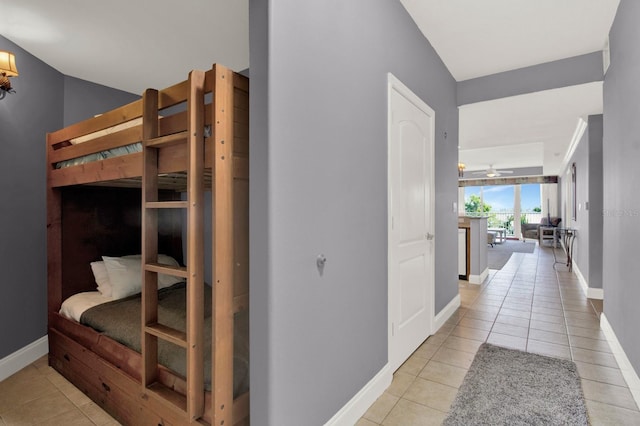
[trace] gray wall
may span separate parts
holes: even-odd
[[[62,128],[66,118],[71,121],[87,118],[97,112],[103,112],[113,107],[117,99],[128,99],[125,93],[65,76],[0,35],[0,49],[15,52],[19,76],[11,79],[17,93],[7,95],[0,103],[0,192],[4,198],[0,205],[0,269],[5,272],[0,283],[0,359],[44,336],[47,332],[46,247],[46,189],[45,149],[46,133]],[[64,111],[67,104],[71,110]]]
[[[459,82],[457,89],[457,99],[458,105],[463,105],[483,101],[496,99],[523,94],[593,82],[602,80],[603,74],[602,51],[592,53],[509,71]]]
[[[326,1],[316,0],[303,2],[284,0],[276,2],[250,1],[251,55],[251,230],[252,419],[262,425],[312,425],[325,423],[387,363],[387,72],[392,72],[435,110],[436,202],[436,313],[457,295],[457,213],[452,208],[457,199],[457,132],[456,83],[399,2],[386,0]],[[316,256],[322,253],[328,258],[323,277],[316,270]]]
[[[588,284],[590,288],[603,288],[603,218],[602,214],[603,202],[603,164],[602,160],[603,146],[603,115],[595,115],[588,118],[589,145],[589,233],[589,282]]]
[[[576,163],[576,205],[578,206],[575,221],[570,214],[567,218],[564,208],[562,211],[563,215],[562,223],[566,226],[577,229],[577,232],[573,248],[573,259],[575,264],[587,281],[589,277],[589,212],[584,208],[585,203],[588,199],[589,177],[589,147],[588,128],[586,129],[568,164],[570,170],[571,164]],[[562,188],[563,202],[561,205],[565,205],[564,200],[569,200],[565,187]],[[562,174],[567,180],[571,180],[570,171],[568,176],[565,169]]]
[[[45,133],[61,127],[63,114],[62,100],[64,76],[0,35],[0,49],[14,52],[20,75],[11,79],[16,94],[8,94],[0,103],[0,189],[3,199],[0,203],[0,268],[3,272],[3,277],[0,281],[0,359],[46,335],[47,311],[46,264]]]
[[[271,416],[275,381],[272,381],[273,370],[272,365],[275,361],[274,350],[278,346],[272,345],[271,334],[272,325],[270,301],[273,293],[271,280],[269,226],[272,216],[270,203],[269,118],[269,59],[270,49],[269,26],[269,2],[261,0],[249,0],[250,56],[250,229],[250,311],[251,383],[251,418],[268,426]]]
[[[471,275],[481,276],[484,271],[488,268],[488,264],[487,223],[487,218],[480,218],[478,219],[473,218],[469,219],[470,227],[470,243],[471,241],[470,254],[471,258],[470,261]]]
[[[638,280],[640,276],[640,263],[638,259],[637,246],[640,239],[640,198],[637,193],[640,186],[640,174],[637,166],[640,161],[640,91],[640,48],[638,44],[640,37],[640,2],[633,0],[621,0],[610,34],[611,64],[604,81],[604,131],[603,154],[604,202],[603,217],[603,242],[604,312],[636,372],[640,372],[640,336],[638,332],[640,291]]]
[[[68,76],[64,76],[64,127],[105,112],[109,110],[132,102],[140,98],[140,96],[129,93],[104,86],[84,80]]]
[[[602,210],[603,182],[602,175],[603,119],[602,115],[595,115],[587,117],[588,126],[568,164],[561,176],[566,179],[571,177],[566,173],[574,162],[576,166],[576,200],[578,208],[576,220],[565,216],[565,207],[568,197],[564,183],[561,187],[562,225],[577,229],[574,245],[573,260],[590,288],[602,288],[602,238],[603,234],[602,223]]]

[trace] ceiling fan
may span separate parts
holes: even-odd
[[[492,178],[501,176],[503,174],[511,174],[514,172],[511,170],[498,170],[493,167],[493,165],[489,165],[489,168],[483,171],[480,171],[472,172],[472,174],[477,175],[484,175],[487,177]]]

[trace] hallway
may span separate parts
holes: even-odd
[[[459,282],[461,306],[436,334],[428,338],[396,372],[392,384],[358,422],[357,426],[438,425],[444,420],[478,348],[484,341],[497,345],[576,361],[592,425],[640,425],[640,413],[624,380],[599,324],[598,316],[602,309],[602,301],[586,299],[575,274],[567,272],[565,264],[554,264],[553,249],[536,247],[533,254],[515,253],[502,270],[493,271],[482,286],[471,285],[464,281]],[[558,257],[563,258],[561,250],[555,250]]]

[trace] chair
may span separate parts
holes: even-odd
[[[487,234],[487,243],[491,245],[491,247],[494,247],[494,245],[496,242],[496,233],[494,232],[489,231]]]
[[[521,225],[522,237],[523,241],[528,238],[533,239],[539,239],[540,233],[539,228],[542,226],[550,226],[557,227],[561,221],[561,218],[557,217],[543,217],[539,224],[533,223],[526,223]]]

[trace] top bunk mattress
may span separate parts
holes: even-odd
[[[55,168],[59,169],[93,162],[134,153],[142,152],[142,144],[138,142],[133,144],[101,151],[97,153],[90,154],[68,160],[64,160],[56,163]]]
[[[142,152],[142,144],[138,142],[127,145],[105,150],[96,153],[90,154],[56,163],[55,168],[59,169],[88,163],[138,152]],[[98,138],[119,132],[142,124],[142,119],[141,117],[111,127],[69,140],[72,145],[82,144]]]
[[[136,142],[130,144],[101,151],[67,160],[60,161],[55,164],[55,168],[58,169],[85,164],[130,154],[142,152],[142,142]],[[76,138],[68,141],[73,145],[90,142],[95,139],[137,126],[142,125],[142,118],[138,118],[133,120]],[[204,130],[204,137],[207,138],[211,136],[211,125],[205,125]]]

